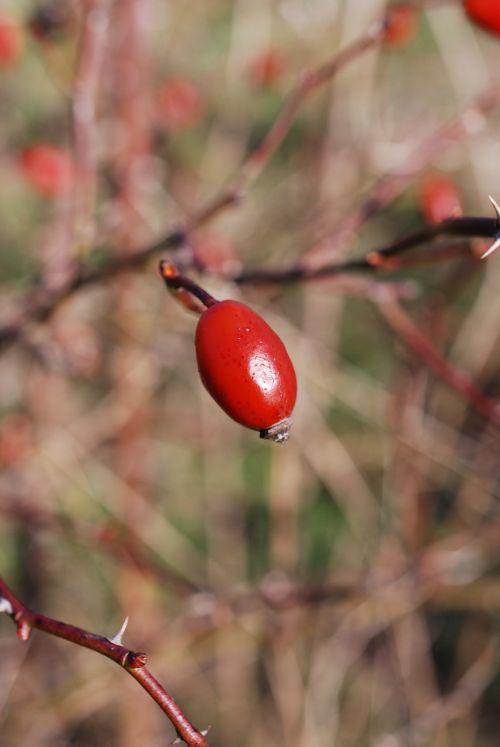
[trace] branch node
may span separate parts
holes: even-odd
[[[141,652],[139,653],[129,652],[128,655],[128,664],[127,664],[130,669],[139,669],[145,666],[147,662],[147,655]]]
[[[30,637],[32,630],[31,626],[26,620],[20,619],[16,619],[18,617],[16,614],[15,620],[17,624],[17,635],[20,640],[24,641],[28,641]]]

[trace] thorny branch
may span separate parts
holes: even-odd
[[[180,740],[184,741],[189,747],[207,747],[204,733],[199,731],[192,725],[174,700],[146,667],[147,658],[145,654],[134,652],[121,645],[121,635],[117,636],[117,641],[101,636],[30,610],[17,598],[0,575],[0,611],[12,618],[17,627],[17,635],[22,641],[27,641],[33,629],[37,629],[76,644],[90,649],[105,656],[115,662],[136,679],[166,714],[174,726]]]

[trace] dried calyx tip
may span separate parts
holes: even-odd
[[[159,271],[161,276],[166,279],[175,277],[179,275],[178,270],[172,262],[168,260],[160,260],[159,265]]]
[[[266,429],[260,430],[260,438],[270,440],[276,443],[285,443],[289,438],[289,433],[291,425],[291,420],[287,418],[286,419]]]

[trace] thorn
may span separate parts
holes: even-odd
[[[497,218],[497,221],[500,227],[500,207],[493,197],[489,194],[489,199],[493,206],[495,210]]]
[[[0,597],[0,613],[4,613],[8,615],[13,615],[14,611],[12,605],[9,600],[8,600],[4,597]]]
[[[207,728],[201,731],[200,732],[203,737],[207,736],[212,727],[210,724]]]
[[[182,738],[178,736],[178,737],[171,742],[171,745],[174,745],[179,744],[183,742]]]
[[[481,255],[481,259],[484,259],[490,255],[500,247],[500,237],[495,240],[495,241],[492,245],[486,252]]]
[[[122,639],[128,625],[129,617],[127,616],[124,621],[120,629],[116,634],[116,635],[107,639],[112,643],[122,646],[123,644]]]
[[[497,220],[497,234],[494,242],[489,248],[486,252],[481,255],[482,260],[490,255],[500,247],[500,207],[493,197],[489,194],[489,199],[493,206],[496,214]]]

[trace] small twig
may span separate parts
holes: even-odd
[[[300,262],[285,268],[244,271],[227,279],[240,284],[283,284],[361,272],[366,273],[393,270],[398,267],[395,258],[419,245],[441,236],[451,236],[497,238],[498,223],[496,218],[463,217],[447,220],[437,225],[429,225],[412,234],[386,246],[368,251],[362,259],[329,264],[312,269]],[[16,321],[0,328],[0,351],[16,342],[23,336],[25,326],[30,323],[46,321],[63,301],[84,287],[97,284],[126,271],[142,267],[154,254],[181,246],[185,239],[186,231],[206,220],[208,213],[203,213],[192,221],[189,229],[175,231],[157,242],[128,254],[110,259],[102,266],[89,269],[82,268],[61,288],[56,291],[50,291],[42,287],[34,289],[29,295]],[[220,201],[219,210],[226,206],[228,202]],[[433,258],[430,253],[427,260],[432,262]]]
[[[90,238],[90,221],[95,185],[95,143],[96,131],[95,122],[96,102],[104,55],[106,31],[108,26],[110,4],[109,0],[87,0],[74,85],[72,101],[73,129],[76,189],[75,194],[75,206],[76,238],[78,244],[87,244]]]
[[[380,21],[372,25],[368,30],[335,55],[332,59],[314,69],[304,73],[293,88],[278,116],[263,139],[249,155],[243,164],[238,182],[240,188],[257,177],[282,143],[287,135],[304,101],[318,88],[329,81],[350,63],[377,44],[383,36],[385,21],[385,17]]]
[[[418,356],[421,361],[471,405],[474,409],[496,425],[500,425],[500,407],[498,403],[485,395],[469,377],[466,373],[459,370],[443,357],[439,351],[413,321],[400,305],[394,300],[378,304],[377,308],[382,317],[397,334],[400,339]]]
[[[309,250],[308,255],[315,255],[318,244],[324,247],[321,253],[338,254],[339,248],[348,246],[353,236],[357,235],[363,227],[371,218],[396,199],[408,186],[419,172],[447,147],[475,133],[485,120],[484,117],[498,106],[500,98],[500,89],[496,86],[488,88],[479,95],[472,104],[448,121],[444,123],[418,144],[406,160],[403,168],[380,176],[370,188],[364,198],[352,210],[342,217],[334,227]]]
[[[146,667],[147,658],[145,654],[134,652],[110,639],[35,612],[24,606],[0,575],[0,610],[12,618],[16,625],[18,637],[24,641],[28,640],[32,629],[36,629],[90,649],[107,657],[119,665],[135,678],[157,703],[173,724],[180,739],[190,747],[208,747],[204,734],[196,729],[189,721],[175,701],[149,671]]]
[[[319,267],[309,268],[305,263],[299,262],[286,268],[270,269],[259,269],[242,272],[231,279],[238,284],[254,284],[277,283],[282,284],[360,272],[369,273],[380,271],[392,271],[398,269],[401,265],[400,257],[416,247],[440,237],[453,236],[468,238],[497,238],[499,226],[496,218],[459,217],[446,220],[438,224],[430,224],[415,232],[386,246],[369,250],[361,259],[326,264]],[[424,257],[419,257],[419,261],[440,261],[442,257],[438,247],[436,253],[428,251]],[[458,255],[456,250],[445,255],[446,260]],[[464,253],[462,248],[460,256]]]
[[[216,299],[204,289],[192,280],[179,272],[173,263],[165,260],[160,260],[159,265],[159,272],[164,281],[167,288],[173,292],[181,303],[191,310],[199,312],[209,308],[217,303]],[[192,297],[205,308],[200,309],[197,303],[193,306]]]

